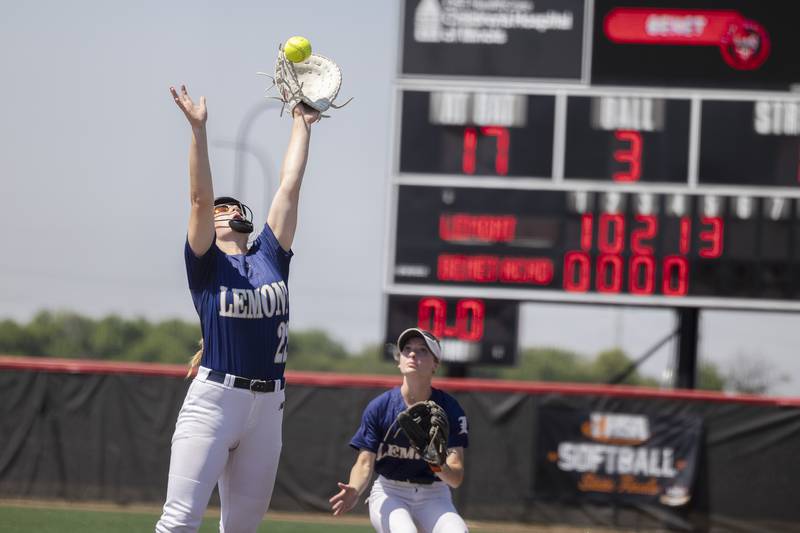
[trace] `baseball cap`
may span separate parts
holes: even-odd
[[[431,352],[438,361],[441,360],[441,345],[439,340],[431,332],[418,328],[409,328],[402,332],[399,337],[397,343],[397,348],[402,353],[403,347],[408,340],[415,337],[421,337],[425,342]]]
[[[214,206],[225,204],[231,204],[238,205],[241,209],[242,203],[235,198],[227,196],[217,197],[214,201]]]

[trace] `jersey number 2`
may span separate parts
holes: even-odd
[[[274,360],[275,363],[285,363],[287,358],[288,340],[288,325],[285,321],[279,323],[277,328],[278,344]]]

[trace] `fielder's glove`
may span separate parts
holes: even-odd
[[[399,414],[396,421],[398,425],[407,437],[411,444],[425,461],[429,463],[433,471],[439,471],[445,462],[447,454],[447,444],[449,433],[449,424],[446,412],[436,403],[430,400],[416,403]]]
[[[322,113],[331,108],[337,109],[347,104],[352,98],[340,106],[333,103],[338,94],[342,80],[341,70],[334,61],[326,57],[314,54],[304,61],[296,63],[291,62],[286,58],[281,46],[279,45],[274,77],[265,73],[259,72],[273,79],[273,85],[266,90],[269,91],[273,86],[277,88],[278,96],[267,96],[281,101],[284,105],[281,110],[288,106],[291,115],[291,111],[300,101]]]

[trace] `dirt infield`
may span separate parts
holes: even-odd
[[[0,506],[17,507],[41,509],[61,509],[104,512],[116,512],[159,515],[162,507],[150,504],[139,504],[121,505],[104,502],[75,502],[59,500],[0,499]],[[506,533],[634,533],[634,530],[628,530],[600,527],[550,526],[497,522],[467,521],[470,531],[477,533],[484,531],[501,531]],[[369,520],[361,515],[344,516],[335,518],[325,513],[294,513],[270,511],[266,517],[276,521],[309,523],[369,526]],[[212,517],[219,516],[219,508],[210,507],[205,516]]]

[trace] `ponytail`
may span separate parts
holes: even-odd
[[[189,363],[189,368],[185,378],[189,379],[195,373],[200,365],[203,353],[203,340],[202,338],[198,341],[199,349],[194,355],[191,359]]]

